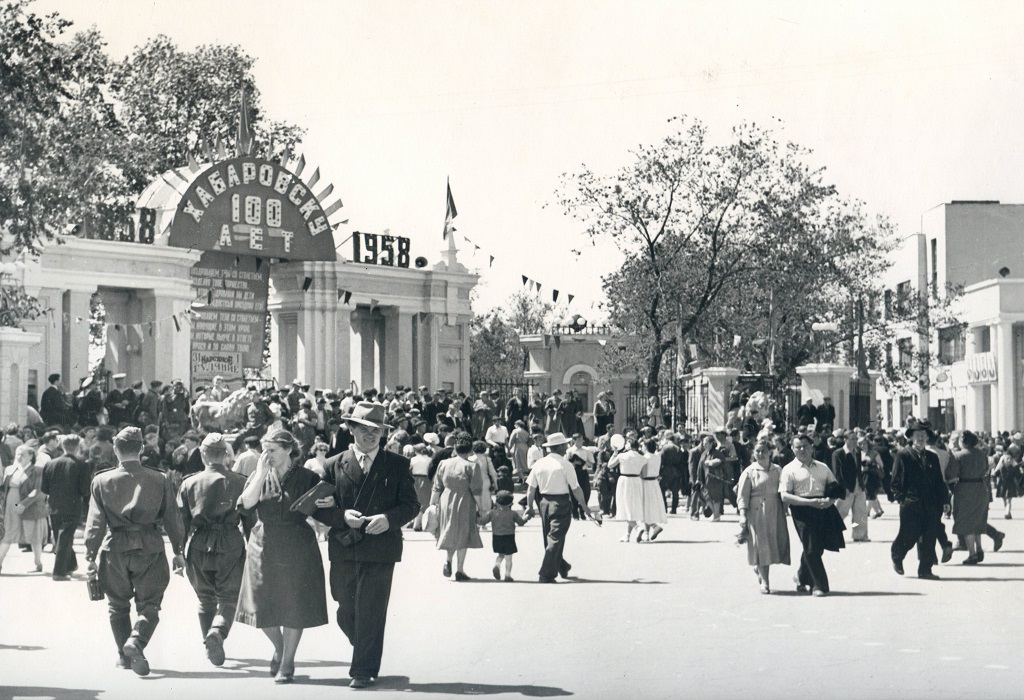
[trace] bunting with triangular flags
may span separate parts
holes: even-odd
[[[522,282],[524,286],[528,286],[528,284],[529,280],[527,276],[523,275],[522,276]]]
[[[570,294],[567,294],[567,303],[570,304],[571,304],[574,298],[574,295]]]
[[[350,303],[352,292],[348,291],[344,291],[344,299],[343,303],[347,305]]]
[[[552,293],[552,298],[553,302],[557,303],[559,294],[559,290],[555,289],[554,289]]]

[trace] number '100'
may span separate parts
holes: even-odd
[[[410,239],[402,237],[355,232],[352,237],[353,245],[353,254],[352,261],[356,262],[408,268],[410,260]]]
[[[280,228],[282,224],[282,209],[281,200],[274,198],[267,199],[264,204],[262,197],[250,195],[244,197],[244,202],[239,194],[233,194],[231,201],[233,223],[243,223],[256,226],[265,225],[270,228]]]

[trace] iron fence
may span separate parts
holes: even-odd
[[[684,387],[683,382],[673,378],[655,385],[649,385],[645,380],[637,380],[629,384],[627,388],[625,422],[626,428],[637,428],[647,425],[654,427],[661,425],[672,429],[685,424],[686,418]],[[656,398],[655,403],[650,400]]]

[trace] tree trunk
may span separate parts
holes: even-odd
[[[662,362],[665,350],[661,347],[661,343],[655,343],[652,348],[649,363],[647,381],[648,395],[656,395],[659,382]]]

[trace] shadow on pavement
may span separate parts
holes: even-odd
[[[74,689],[53,687],[14,686],[10,687],[0,687],[0,700],[13,700],[13,698],[59,698],[63,700],[95,700],[106,691],[98,690]]]
[[[572,693],[563,689],[554,687],[533,685],[517,685],[483,684],[454,682],[424,683],[411,683],[408,677],[400,676],[379,677],[374,687],[381,689],[429,693],[448,695],[490,695],[512,693],[517,693],[529,697],[555,697],[572,695]]]
[[[18,645],[12,645],[0,644],[0,651],[8,650],[19,651],[37,651],[44,650],[47,648],[38,646]]]
[[[562,582],[558,585],[579,584],[630,584],[653,585],[662,585],[668,583],[663,581],[657,581],[633,579],[629,580],[615,580],[593,579],[583,578],[575,576],[571,576],[568,580]],[[533,582],[540,583],[538,580]]]
[[[920,596],[924,594],[918,592],[896,591],[838,591],[832,590],[827,597],[875,597],[898,596]],[[772,590],[771,596],[792,597],[804,597],[809,599],[813,597],[809,593],[799,592],[792,590]]]
[[[675,545],[708,544],[715,544],[721,542],[721,540],[664,540],[658,539],[652,542],[648,541],[641,543],[645,546],[649,545],[653,546],[664,545]]]
[[[1012,583],[1018,583],[1024,580],[1024,578],[1005,578],[983,577],[958,577],[942,576],[941,581],[972,582],[989,582]]]

